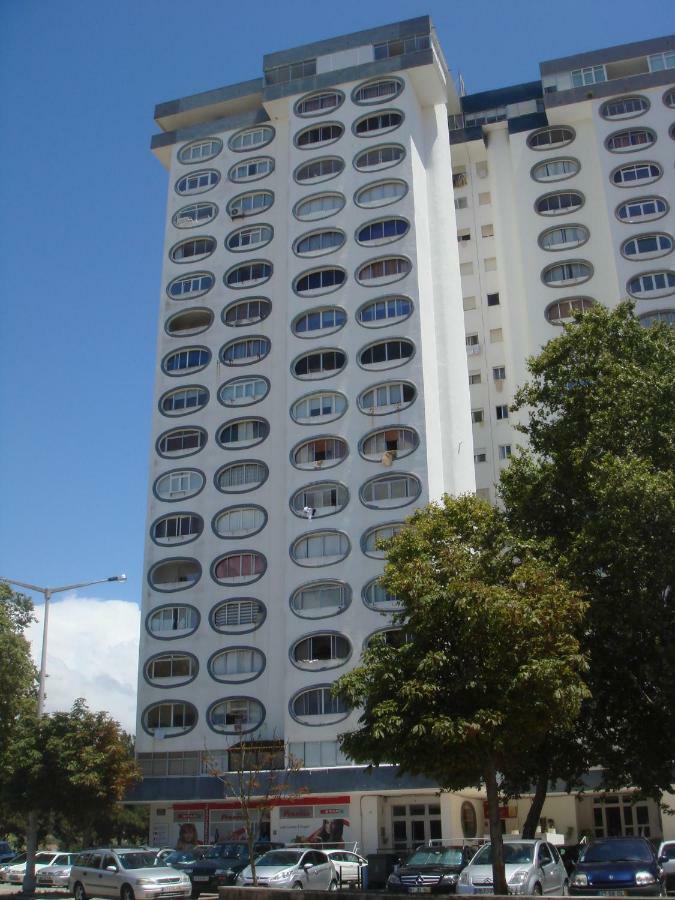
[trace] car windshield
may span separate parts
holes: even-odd
[[[118,858],[124,869],[137,869],[149,867],[153,867],[156,856],[154,852],[142,852],[137,851],[118,854]]]
[[[526,864],[533,862],[534,844],[530,844],[515,842],[507,842],[503,846],[504,861],[506,865],[513,864]],[[491,844],[488,844],[482,848],[471,861],[471,865],[491,865],[493,861],[492,848]]]
[[[212,847],[207,851],[203,858],[209,859],[224,858],[238,858],[247,854],[247,846],[243,844],[232,843],[230,844],[219,844]]]
[[[637,840],[621,840],[619,841],[603,841],[590,844],[585,850],[580,860],[582,862],[635,861],[652,862],[652,855],[648,846],[645,842]]]
[[[155,859],[155,865],[172,865],[176,863],[181,863],[194,862],[197,858],[193,852],[183,851],[174,851],[161,858]]]
[[[50,863],[54,858],[54,853],[37,853],[35,857],[35,863]]]
[[[256,867],[273,866],[292,866],[298,863],[304,851],[284,850],[268,851],[257,860]]]
[[[12,865],[19,864],[26,861],[26,854],[22,853],[14,857],[9,861],[8,865]]]
[[[457,866],[462,864],[463,860],[462,848],[425,848],[416,850],[406,861],[404,865],[411,866],[429,866],[438,865]]]

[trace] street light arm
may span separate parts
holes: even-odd
[[[126,575],[119,575],[101,579],[82,583],[78,583],[52,588],[48,588],[37,586],[32,584],[0,577],[0,580],[12,585],[35,591],[44,594],[49,593],[49,595],[66,591],[73,590],[107,582],[122,582],[126,581]]]

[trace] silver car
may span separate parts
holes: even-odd
[[[36,883],[40,887],[67,888],[71,869],[75,854],[61,854],[59,858],[50,865],[40,869],[36,874]]]
[[[318,850],[285,848],[268,851],[255,861],[257,882],[259,886],[272,889],[338,890],[338,877],[333,864],[325,852]],[[239,875],[236,883],[240,886],[252,886],[254,882],[250,864]]]
[[[666,892],[675,892],[675,840],[668,841],[663,841],[660,845],[658,853],[658,861],[664,873],[665,878]]]
[[[505,875],[510,894],[535,895],[550,894],[559,895],[568,893],[568,876],[559,854],[554,845],[541,840],[515,839],[504,839],[504,849]],[[457,889],[457,894],[493,894],[492,855],[492,846],[489,842],[480,849],[460,874]]]
[[[106,898],[113,900],[154,900],[171,897],[188,898],[191,893],[191,882],[186,874],[170,867],[154,866],[156,853],[132,848],[128,849],[117,848],[86,851],[77,856],[71,868],[68,887],[75,900],[85,900],[89,897]]]

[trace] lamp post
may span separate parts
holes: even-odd
[[[42,594],[44,598],[44,612],[37,706],[37,715],[39,719],[43,715],[46,692],[46,672],[49,602],[52,595],[59,593],[109,582],[125,582],[127,576],[123,574],[102,579],[56,587],[43,587],[20,581],[0,577],[0,580],[8,584]],[[35,874],[35,858],[37,846],[38,830],[38,814],[36,810],[32,810],[29,814],[26,835],[26,867],[21,891],[25,895],[34,895],[36,883]]]

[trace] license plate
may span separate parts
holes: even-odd
[[[493,894],[492,886],[474,886],[474,893],[481,894]]]
[[[431,893],[431,888],[427,886],[414,886],[409,888],[409,893]]]
[[[203,875],[195,875],[197,876],[193,876],[193,880],[196,881],[205,882],[209,880],[209,876]]]
[[[624,896],[626,892],[622,889],[604,889],[597,892],[599,896]]]

